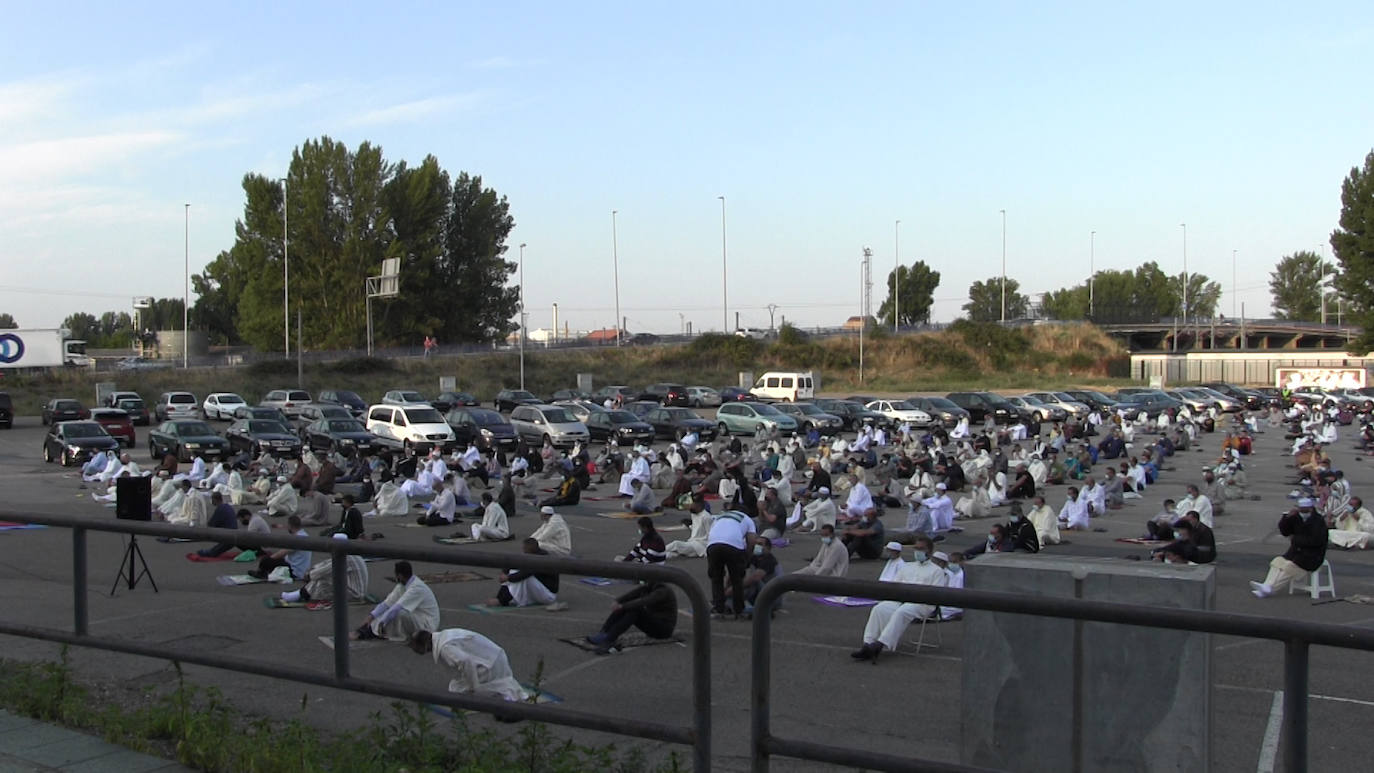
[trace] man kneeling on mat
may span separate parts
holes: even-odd
[[[305,577],[306,582],[299,590],[281,592],[281,600],[287,602],[333,601],[333,565],[332,556],[313,565]],[[361,601],[366,597],[368,582],[368,574],[365,561],[359,556],[350,554],[345,557],[348,601]],[[332,535],[333,539],[347,541],[348,535],[341,532]]]
[[[407,561],[398,561],[395,565],[395,586],[386,599],[374,608],[361,626],[350,634],[350,639],[387,639],[393,641],[406,641],[419,631],[437,631],[440,618],[440,610],[432,590],[419,578],[414,576],[411,564]]]
[[[559,584],[559,575],[555,573],[536,573],[525,570],[511,569],[501,573],[502,582],[496,597],[488,600],[487,606],[511,606],[520,607],[551,604],[555,602]],[[549,555],[533,537],[526,537],[522,544],[522,552],[527,555]]]

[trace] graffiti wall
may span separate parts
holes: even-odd
[[[1325,389],[1359,389],[1366,386],[1366,371],[1361,368],[1292,367],[1275,369],[1276,383],[1277,388],[1293,391],[1313,387],[1319,387]]]

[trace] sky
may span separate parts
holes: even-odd
[[[245,172],[281,177],[297,145],[325,134],[352,146],[371,141],[393,162],[434,155],[451,174],[467,170],[508,198],[514,220],[510,257],[525,243],[525,293],[531,328],[550,326],[553,303],[574,331],[614,325],[616,251],[621,311],[632,332],[676,333],[683,328],[768,327],[771,313],[804,327],[836,325],[860,311],[861,250],[872,248],[875,312],[894,260],[924,260],[941,273],[932,319],[958,317],[970,283],[1001,275],[1004,209],[1006,271],[1029,295],[1081,283],[1096,269],[1130,269],[1149,259],[1175,274],[1186,268],[1221,282],[1223,314],[1269,315],[1268,273],[1285,253],[1324,248],[1339,215],[1341,181],[1374,147],[1374,100],[1368,99],[1368,42],[1374,35],[1374,7],[1365,2],[1273,3],[627,3],[352,3],[7,3],[0,33],[0,307],[25,327],[55,326],[74,311],[129,310],[134,295],[181,296],[187,254],[192,274],[233,243]],[[726,299],[722,299],[722,195],[725,199]]]

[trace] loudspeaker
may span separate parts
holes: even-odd
[[[151,480],[146,477],[119,477],[115,479],[116,485],[116,515],[117,519],[148,521],[152,521],[151,502]]]

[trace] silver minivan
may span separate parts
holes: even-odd
[[[546,440],[556,447],[570,447],[580,442],[586,444],[589,439],[588,428],[565,407],[552,405],[523,405],[515,407],[510,416],[510,421],[518,436],[532,447],[540,447]]]

